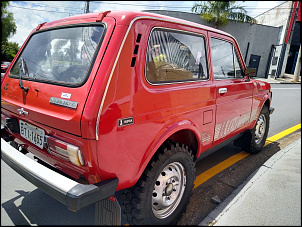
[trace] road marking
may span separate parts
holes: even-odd
[[[201,174],[197,176],[195,181],[194,184],[194,189],[215,175],[232,165],[246,157],[250,155],[251,154],[243,151],[233,156],[218,164]],[[267,139],[264,146],[276,141],[285,136],[301,128],[301,123],[297,125],[283,131]]]
[[[251,154],[245,152],[241,152],[237,154],[232,156],[224,161],[216,165],[210,169],[201,174],[197,176],[195,181],[194,184],[194,189],[212,177],[223,170],[237,162],[242,159]]]
[[[283,131],[267,139],[264,146],[265,146],[273,142],[274,142],[283,137],[301,128],[301,123],[297,125]]]

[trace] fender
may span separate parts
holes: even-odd
[[[139,166],[138,170],[139,170],[135,178],[136,178],[135,183],[136,183],[139,178],[154,155],[161,145],[171,136],[175,133],[182,130],[188,130],[192,131],[197,139],[198,145],[197,155],[201,150],[202,149],[201,138],[200,134],[198,132],[197,126],[191,121],[187,119],[183,119],[179,120],[180,119],[177,120],[171,120],[166,123],[159,132],[153,141],[154,142],[150,145],[148,150],[144,155]]]
[[[262,109],[266,102],[268,101],[268,109],[269,109],[271,104],[271,100],[270,93],[268,93],[264,95],[258,107],[257,108],[257,109],[256,113],[252,116],[251,115],[251,119],[254,119],[252,120],[251,121],[251,125],[250,129],[253,129],[256,123]]]

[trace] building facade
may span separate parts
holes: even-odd
[[[299,49],[301,48],[300,39],[301,10],[301,1],[287,1],[272,9],[256,17],[255,18],[258,24],[268,25],[269,26],[280,27],[280,35],[278,41],[278,45],[275,46],[274,52],[272,56],[272,60],[271,65],[269,71],[269,76],[274,77],[281,77],[285,74],[294,74],[295,69],[298,57]]]

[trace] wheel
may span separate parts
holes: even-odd
[[[268,107],[265,104],[262,109],[260,113],[256,123],[254,127],[251,131],[245,133],[242,138],[234,142],[234,145],[239,146],[244,150],[247,152],[256,154],[257,153],[262,150],[262,149],[264,145],[268,134],[269,128],[269,122],[270,120]]]
[[[151,160],[138,182],[132,188],[123,190],[123,192],[118,197],[121,201],[122,210],[128,221],[132,225],[175,225],[179,220],[185,211],[193,190],[195,177],[195,163],[193,160],[193,156],[185,145],[179,145],[178,143],[170,142],[164,144],[160,149],[158,154]]]

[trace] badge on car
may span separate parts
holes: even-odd
[[[130,118],[119,119],[118,121],[118,125],[119,127],[128,125],[133,124],[134,124],[134,118],[132,117],[128,117]]]
[[[62,92],[61,97],[61,98],[65,98],[70,99],[71,95],[70,93],[66,93]]]
[[[58,105],[74,109],[77,109],[78,102],[71,101],[69,100],[60,99],[60,98],[51,97],[49,101],[52,104]]]

